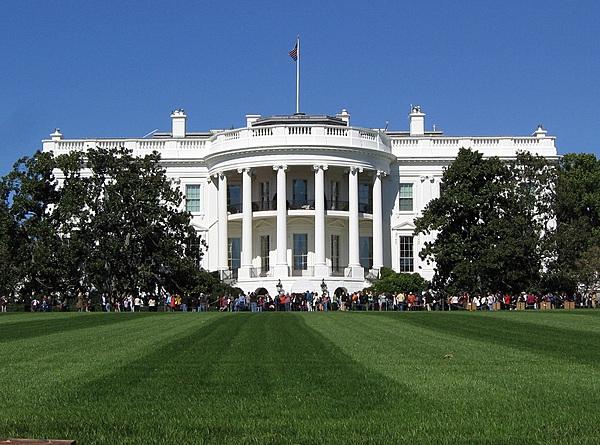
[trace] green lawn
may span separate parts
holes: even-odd
[[[600,443],[600,311],[595,310],[510,312],[314,313],[10,313],[0,316],[0,437],[76,439],[78,444],[182,444],[227,443],[319,444],[360,443],[495,443],[515,444],[524,443]]]

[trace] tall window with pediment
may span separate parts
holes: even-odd
[[[414,272],[414,257],[413,240],[413,236],[399,236],[399,252],[400,268],[399,272]]]

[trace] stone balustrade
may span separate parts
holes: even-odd
[[[497,156],[501,157],[514,156],[517,151],[527,151],[551,158],[555,157],[554,137],[467,137],[427,136],[416,137],[389,135],[382,131],[351,127],[341,127],[322,125],[275,125],[255,128],[251,127],[217,132],[211,136],[190,136],[186,138],[114,139],[52,140],[44,141],[44,151],[51,150],[57,154],[75,151],[84,151],[92,147],[107,148],[123,146],[132,150],[137,155],[144,155],[156,151],[160,152],[163,158],[202,158],[208,155],[254,148],[319,147],[333,147],[382,151],[396,155],[399,159],[414,157],[422,158],[456,156],[459,148],[463,147],[486,152],[486,156]]]

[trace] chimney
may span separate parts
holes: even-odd
[[[172,138],[185,138],[186,134],[186,123],[187,117],[184,113],[184,109],[180,108],[179,110],[176,110],[171,113],[172,123]]]
[[[345,122],[347,126],[350,126],[350,114],[348,113],[346,109],[343,109],[341,113],[342,114],[336,114],[335,118],[339,118],[341,119]]]
[[[51,134],[50,135],[53,141],[62,140],[63,138],[63,136],[60,131],[60,128],[55,128],[55,132]]]
[[[410,124],[410,136],[424,136],[424,122],[425,114],[421,112],[420,106],[413,106],[409,116]]]
[[[261,118],[261,115],[246,115],[246,123],[247,123],[246,127],[251,127],[254,122]]]
[[[542,124],[539,124],[537,130],[532,135],[538,138],[545,138],[547,133],[547,131],[545,130],[543,130]]]

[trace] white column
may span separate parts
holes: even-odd
[[[227,199],[227,177],[224,172],[221,172],[216,175],[218,179],[218,203],[217,201],[218,214],[218,270],[224,271],[229,269],[228,260],[228,222]]]
[[[360,240],[359,236],[359,214],[358,175],[363,170],[356,167],[351,167],[349,170],[349,237],[348,241],[349,257],[348,270],[345,276],[358,277],[365,275],[360,263],[360,257],[359,244]]]
[[[315,254],[314,277],[325,277],[329,276],[329,269],[326,264],[326,254],[325,211],[325,199],[324,192],[325,188],[324,181],[324,172],[329,167],[326,165],[314,165],[313,169],[315,172],[315,225],[315,246],[314,250]]]
[[[242,174],[242,242],[241,263],[241,267],[238,273],[238,278],[250,278],[252,268],[253,232],[252,227],[253,223],[252,218],[252,170],[249,168],[240,168],[237,172]]]
[[[286,277],[289,275],[289,271],[287,259],[287,206],[286,175],[287,165],[277,165],[272,168],[277,171],[277,257],[277,261],[274,270],[274,277]]]
[[[383,226],[382,193],[382,177],[386,176],[386,173],[382,171],[377,171],[375,175],[373,190],[373,269],[381,270],[383,266]]]

